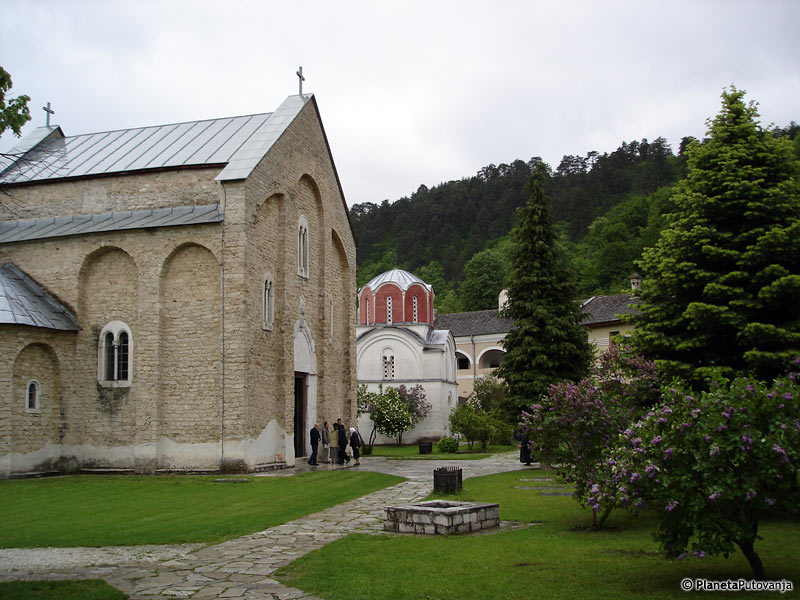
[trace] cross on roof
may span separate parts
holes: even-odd
[[[303,83],[305,80],[305,78],[302,73],[303,69],[301,65],[296,73],[299,79],[299,94],[302,95],[302,89]]]
[[[43,110],[47,113],[46,120],[46,126],[49,127],[50,125],[50,115],[55,114],[55,111],[51,109],[51,104],[52,103],[48,102],[46,107],[42,107]]]

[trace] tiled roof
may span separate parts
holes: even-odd
[[[0,324],[26,325],[57,330],[76,331],[80,330],[77,319],[71,312],[27,275],[10,262],[0,266]]]
[[[224,215],[220,212],[217,204],[197,206],[185,206],[146,210],[113,212],[62,217],[0,222],[0,243],[4,243],[107,231],[143,228],[188,225],[223,221]]]
[[[496,309],[488,310],[437,315],[434,322],[435,328],[450,330],[454,337],[469,335],[478,335],[498,333],[506,333],[511,330],[513,323],[511,319],[500,316]]]
[[[312,96],[305,95],[288,97],[275,112],[96,133],[65,137],[59,126],[39,127],[8,153],[22,157],[12,163],[0,164],[0,184],[14,184],[154,169],[175,168],[190,166],[226,165],[215,179],[222,181],[246,178]]]
[[[588,314],[582,321],[581,324],[589,326],[612,322],[620,320],[619,315],[634,313],[633,304],[636,299],[626,293],[609,296],[595,296],[585,301],[582,306],[582,311]]]
[[[431,289],[431,286],[412,273],[401,269],[393,269],[380,274],[369,281],[362,287],[368,287],[372,290],[376,290],[381,285],[388,282],[396,283],[401,289],[406,290],[414,283],[418,283],[424,286],[428,289]]]

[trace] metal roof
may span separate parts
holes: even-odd
[[[587,300],[582,303],[582,310],[585,314],[584,318],[581,322],[582,325],[591,326],[596,326],[601,324],[617,322],[621,321],[621,315],[635,313],[634,304],[638,301],[629,294],[624,293],[610,296],[595,296]]]
[[[0,324],[26,325],[44,328],[69,331],[76,331],[80,329],[77,319],[71,312],[26,274],[11,263],[7,263],[0,266]]]
[[[156,227],[178,226],[218,222],[223,221],[224,215],[220,212],[218,203],[198,206],[185,206],[133,211],[127,211],[14,221],[0,221],[0,243],[5,243],[108,231]]]
[[[152,169],[176,168],[189,166],[226,165],[216,179],[221,181],[246,178],[300,111],[312,95],[288,97],[275,112],[96,133],[65,137],[60,127],[39,127],[8,153],[19,157],[15,162],[0,166],[0,183],[15,184],[85,176],[93,176]]]
[[[471,335],[476,335],[508,333],[513,327],[513,319],[500,316],[499,311],[495,309],[467,312],[463,313],[437,314],[433,325],[438,328],[450,330],[455,337]]]
[[[422,285],[429,290],[433,290],[432,286],[426,283],[418,277],[407,271],[400,269],[393,269],[380,274],[367,282],[364,287],[368,287],[373,291],[385,283],[391,282],[397,284],[404,291],[408,289],[412,284],[417,283]]]

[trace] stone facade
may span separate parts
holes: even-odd
[[[215,222],[106,231],[0,243],[0,263],[12,262],[76,315],[81,330],[71,332],[0,322],[0,474],[84,468],[128,469],[149,474],[158,470],[251,470],[270,463],[293,464],[297,454],[305,454],[307,432],[317,418],[355,420],[355,246],[344,200],[314,98],[306,95],[295,113],[246,178],[219,181],[220,165],[203,165],[24,182],[6,186],[9,201],[0,202],[0,222],[214,204],[225,218]],[[130,330],[130,381],[104,385],[98,372],[103,350],[101,330],[116,321]],[[301,217],[309,224],[307,273],[299,274],[297,231]],[[41,382],[41,411],[26,412],[25,387],[32,378]],[[272,284],[272,321],[266,327],[264,293],[266,280]]]

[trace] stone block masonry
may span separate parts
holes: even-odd
[[[498,527],[500,523],[499,504],[446,501],[434,500],[420,503],[386,508],[383,530],[391,532],[435,535],[468,533]]]

